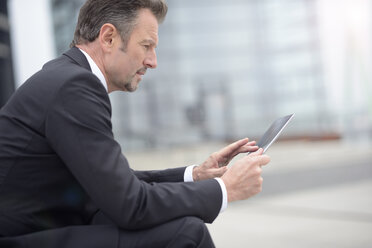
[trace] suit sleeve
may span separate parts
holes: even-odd
[[[45,126],[46,138],[64,163],[96,204],[108,217],[120,227],[133,230],[152,227],[176,218],[187,216],[196,216],[208,223],[212,222],[217,216],[221,207],[222,195],[218,182],[214,179],[188,183],[180,182],[148,183],[139,179],[129,167],[126,158],[122,155],[120,145],[114,140],[112,132],[110,103],[106,92],[94,76],[89,72],[72,77],[55,95],[55,100],[48,110]]]
[[[185,167],[182,167],[178,168],[174,168],[163,170],[159,170],[139,171],[133,171],[133,172],[139,180],[142,180],[149,183],[156,182],[160,183],[161,182],[183,182],[184,180]]]

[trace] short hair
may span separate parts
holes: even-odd
[[[105,23],[109,23],[115,26],[118,30],[125,47],[126,46],[137,19],[139,10],[142,9],[149,9],[154,15],[159,23],[163,21],[166,15],[168,8],[164,0],[87,0],[80,10],[78,20],[75,31],[73,40],[70,45],[70,47],[87,42],[93,42],[99,35],[100,29]]]

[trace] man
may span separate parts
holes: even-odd
[[[201,165],[157,171],[132,171],[113,136],[111,122],[111,108],[108,93],[116,90],[135,91],[148,68],[156,68],[157,64],[155,51],[158,41],[158,25],[166,15],[167,7],[163,0],[88,0],[81,9],[71,49],[60,57],[47,63],[18,89],[0,113],[0,247],[213,247],[213,243],[204,222],[211,223],[229,202],[245,199],[260,192],[262,184],[261,167],[269,162],[269,158],[248,139],[242,139],[214,153]],[[225,167],[236,154],[255,152],[237,161],[231,168]]]

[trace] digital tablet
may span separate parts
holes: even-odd
[[[264,154],[268,149],[275,141],[279,136],[288,123],[290,122],[294,115],[295,114],[291,114],[277,119],[271,125],[264,134],[260,140],[259,140],[256,145],[260,148],[264,148],[263,149]]]

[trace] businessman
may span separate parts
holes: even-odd
[[[111,121],[111,107],[108,93],[119,90],[130,92],[135,91],[147,70],[156,68],[157,64],[155,49],[158,43],[158,25],[165,17],[168,8],[163,0],[88,0],[81,9],[71,49],[58,58],[47,63],[18,89],[0,112],[0,247],[165,247],[215,247],[204,223],[211,223],[227,206],[228,202],[246,199],[260,192],[262,186],[261,167],[271,160],[252,141],[241,139],[212,154],[200,165],[156,171],[135,171],[131,169],[118,143],[114,140]],[[238,153],[253,152],[234,163],[230,168],[226,166]]]

